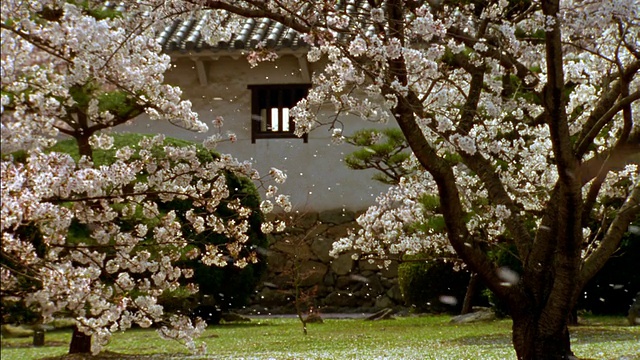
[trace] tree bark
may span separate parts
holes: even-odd
[[[545,272],[551,274],[548,276],[531,270],[524,274],[535,278],[523,278],[518,287],[522,296],[520,301],[508,304],[513,323],[512,332],[512,340],[518,359],[527,360],[550,359],[573,359],[568,326],[570,322],[577,298],[566,294],[577,294],[579,285],[574,277],[563,276],[563,272],[572,273],[576,272],[570,268],[579,268],[579,258],[571,259],[566,259],[567,256],[557,255]],[[561,238],[556,241],[561,242]]]
[[[472,273],[469,280],[468,286],[463,303],[461,314],[466,314],[472,312],[472,301],[475,294],[479,278],[476,273]]]
[[[82,332],[76,327],[74,328],[71,341],[69,349],[69,354],[84,353],[91,353],[91,339],[92,339],[91,335],[87,335]]]
[[[570,348],[570,338],[567,323],[568,314],[556,319],[557,324],[543,324],[535,314],[530,313],[528,314],[523,314],[513,318],[512,337],[513,345],[516,351],[517,358],[523,360],[541,360],[572,359],[574,356]],[[557,328],[557,330],[549,331],[549,328]],[[557,326],[559,323],[564,325]]]
[[[90,159],[93,160],[93,151],[91,146],[89,142],[90,135],[81,135],[79,134],[75,137],[78,145],[79,153],[82,156],[86,156]]]

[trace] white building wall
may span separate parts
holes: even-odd
[[[322,127],[310,132],[307,144],[301,139],[257,139],[255,143],[251,143],[251,92],[246,85],[308,83],[300,69],[299,59],[293,55],[285,55],[276,61],[261,63],[252,69],[244,57],[234,59],[228,56],[215,59],[208,57],[175,57],[173,68],[166,75],[166,82],[182,87],[184,98],[192,101],[193,107],[210,127],[209,134],[217,130],[210,125],[215,116],[224,116],[223,134],[229,131],[237,135],[237,143],[224,142],[219,145],[218,151],[228,153],[241,160],[250,160],[263,176],[272,166],[285,171],[288,177],[286,183],[280,186],[281,193],[289,194],[294,208],[299,211],[318,211],[334,209],[361,210],[374,203],[375,197],[388,187],[371,179],[374,171],[350,170],[343,162],[344,156],[356,149],[349,144],[333,145],[328,127]],[[209,135],[190,132],[167,123],[152,122],[141,116],[122,130],[130,132],[154,133],[164,133],[168,136],[200,142]],[[357,117],[341,117],[347,135],[363,127],[371,128],[376,126]],[[195,60],[203,61],[199,79],[198,69]],[[331,115],[331,109],[327,107],[325,116]],[[202,77],[206,74],[206,82]]]

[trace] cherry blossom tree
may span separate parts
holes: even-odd
[[[140,170],[123,165],[94,169],[87,158],[72,166],[63,155],[42,153],[38,149],[52,143],[59,132],[87,135],[74,124],[86,121],[115,124],[134,114],[127,111],[108,111],[106,92],[123,94],[155,119],[175,121],[189,128],[203,129],[175,88],[160,84],[169,59],[160,55],[154,40],[154,26],[164,19],[207,10],[206,42],[234,33],[243,17],[269,18],[299,31],[310,46],[307,59],[323,63],[323,70],[314,75],[311,93],[292,110],[300,134],[327,123],[339,138],[342,114],[357,114],[368,120],[397,122],[412,149],[419,172],[405,178],[359,219],[364,230],[336,244],[337,251],[355,247],[365,255],[384,256],[425,251],[454,252],[509,306],[513,322],[513,344],[520,359],[572,357],[566,320],[583,286],[615,252],[630,223],[638,218],[640,197],[638,174],[640,129],[633,113],[638,111],[640,55],[638,48],[639,8],[637,1],[520,0],[344,1],[177,0],[173,1],[124,2],[118,17],[95,13],[99,7],[54,1],[2,3],[2,115],[3,149],[29,149],[28,163],[3,162],[3,252],[19,259],[19,264],[37,264],[52,252],[55,265],[22,267],[22,275],[52,280],[62,289],[68,281],[83,289],[97,283],[99,266],[79,267],[81,263],[101,264],[97,250],[24,252],[30,243],[20,237],[20,224],[37,224],[45,244],[59,244],[71,219],[97,225],[95,240],[99,240],[109,214],[124,211],[108,202],[134,202],[143,209],[154,207],[146,191],[181,197],[191,182],[169,169],[152,185],[137,185],[132,174]],[[82,301],[64,307],[86,312],[93,322],[80,322],[86,331],[126,327],[129,320],[146,324],[158,314],[152,296],[131,298],[125,276],[123,285],[94,287],[125,300],[120,307],[98,303],[94,292],[85,292]],[[490,255],[493,248],[511,246],[523,269],[517,272],[499,267]],[[44,286],[32,300],[53,311],[64,306]],[[159,241],[173,232],[169,213],[154,223],[153,237]],[[193,215],[194,228],[205,224],[241,237],[235,223],[216,227],[219,221]],[[141,236],[132,230],[122,237],[105,229],[110,241],[126,243]],[[85,141],[107,147],[111,140],[96,130]],[[274,59],[273,49],[263,48],[249,57],[253,61]],[[317,118],[319,107],[333,104],[337,114],[329,119]],[[443,219],[442,231],[414,225],[434,218]],[[3,265],[3,285],[15,282],[16,274]],[[196,184],[193,200],[206,202]],[[224,188],[216,189],[215,201],[223,201]],[[83,201],[51,201],[71,195]],[[105,188],[86,185],[99,178]],[[75,93],[93,94],[84,103]],[[264,210],[271,210],[272,201],[264,202]],[[135,305],[137,317],[126,312]],[[151,173],[164,168],[151,165]],[[172,170],[177,161],[165,163]],[[147,271],[161,268],[149,264]],[[234,163],[233,169],[247,169]]]
[[[228,155],[200,156],[204,150],[191,146],[176,146],[166,143],[163,136],[143,137],[137,145],[119,148],[107,164],[93,162],[94,151],[114,147],[109,130],[144,112],[153,120],[170,122],[195,131],[207,131],[207,126],[191,108],[191,102],[181,99],[180,89],[163,83],[163,74],[170,65],[169,57],[162,54],[156,40],[157,25],[165,18],[179,15],[182,9],[138,3],[123,4],[116,8],[100,2],[50,1],[3,1],[1,23],[1,109],[2,143],[1,182],[2,189],[0,273],[2,298],[16,298],[37,309],[45,323],[60,314],[73,317],[77,322],[69,352],[98,352],[109,340],[111,333],[128,329],[135,324],[146,328],[155,323],[161,336],[182,342],[194,351],[202,348],[193,339],[204,330],[205,322],[165,313],[156,300],[164,291],[176,289],[193,275],[193,270],[176,265],[187,259],[197,259],[210,266],[225,266],[231,262],[240,267],[257,260],[256,255],[243,249],[249,240],[249,219],[258,209],[249,208],[227,188],[227,175],[242,176],[257,181],[265,180],[248,163],[238,161]],[[68,154],[48,150],[64,134],[76,140],[82,157],[77,161]],[[190,234],[201,234],[207,231],[224,235],[229,241],[219,245],[208,244],[203,250],[191,244]],[[191,201],[193,208],[185,211],[163,211],[161,204],[175,201]],[[270,185],[268,195],[285,208],[290,207],[286,196],[277,194],[277,187]],[[281,171],[274,169],[266,176],[281,184],[286,177]],[[222,139],[215,135],[205,142],[210,147]],[[262,230],[277,228],[282,224],[263,223]],[[274,208],[270,200],[265,200],[265,211]],[[192,284],[186,288],[195,293],[198,287]],[[73,231],[83,233],[84,237],[70,235]],[[213,125],[221,125],[222,119],[216,118]]]
[[[640,67],[640,6],[636,0],[594,1],[527,0],[329,1],[243,1],[206,0],[189,2],[195,7],[219,9],[244,17],[273,19],[301,32],[309,45],[308,60],[323,63],[323,70],[314,74],[309,96],[292,109],[299,134],[328,123],[340,136],[340,114],[357,114],[368,120],[397,121],[411,148],[421,171],[405,178],[358,219],[364,229],[334,245],[337,251],[353,249],[376,256],[432,251],[456,253],[509,308],[513,323],[513,344],[519,359],[572,358],[567,321],[582,288],[616,250],[630,223],[638,219],[640,196],[639,170],[640,130],[637,119],[640,94],[637,72]],[[512,248],[522,270],[501,268],[489,254],[498,247]],[[441,218],[445,226],[439,231],[414,225],[435,217]],[[337,115],[328,120],[317,117],[320,106],[333,105]]]

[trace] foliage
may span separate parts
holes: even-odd
[[[37,323],[40,318],[38,310],[30,307],[26,306],[20,297],[14,296],[5,296],[1,299],[0,310],[2,315],[1,322],[3,324],[32,324]]]
[[[465,271],[457,271],[454,263],[436,259],[431,259],[424,261],[408,261],[400,264],[398,270],[398,282],[406,305],[419,312],[442,313],[459,313],[462,307],[462,303],[469,281],[469,274]],[[420,259],[420,254],[415,257]]]
[[[148,141],[152,136],[135,133],[123,133],[121,134],[114,134],[112,138],[113,142],[112,146],[107,149],[98,148],[93,151],[92,156],[93,161],[96,166],[111,165],[117,160],[116,154],[118,150],[127,147],[134,149],[139,148],[140,141],[144,139]],[[195,145],[198,159],[204,162],[212,161],[215,158],[219,158],[219,155],[214,151],[207,150],[197,144],[183,140],[169,137],[165,137],[161,146],[169,146],[182,148]],[[81,157],[80,151],[77,143],[73,138],[59,141],[46,151],[69,154],[76,162],[80,161]],[[153,155],[157,156],[161,155],[161,148],[156,148]],[[132,154],[131,159],[140,160],[139,154]]]
[[[359,149],[347,155],[344,160],[348,167],[355,170],[372,169],[378,170],[376,174],[374,174],[373,179],[386,184],[398,184],[401,177],[411,172],[406,163],[410,156],[408,150],[408,145],[404,136],[400,130],[396,128],[387,128],[382,130],[372,129],[363,129],[356,131],[353,135],[345,137],[344,140],[348,143],[359,148]]]
[[[201,262],[192,261],[185,264],[195,269],[194,279],[200,286],[200,294],[213,296],[221,308],[226,310],[241,307],[247,304],[249,297],[254,294],[255,289],[267,267],[266,260],[261,254],[268,245],[268,237],[262,230],[263,223],[267,224],[260,209],[260,197],[254,184],[247,177],[240,177],[233,174],[227,174],[227,183],[230,189],[230,199],[239,199],[242,206],[253,211],[247,220],[249,226],[246,233],[248,238],[244,252],[245,256],[255,253],[259,261],[243,267],[231,266],[216,269],[212,269]],[[222,235],[209,232],[204,232],[196,238],[203,238],[206,242],[218,245],[229,241]],[[236,217],[235,210],[227,208],[220,210],[226,213],[224,217]]]

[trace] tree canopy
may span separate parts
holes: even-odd
[[[298,30],[310,46],[307,59],[326,63],[315,75],[309,96],[291,110],[300,134],[328,121],[316,118],[320,105],[334,104],[337,115],[329,126],[341,127],[340,114],[355,113],[369,120],[395,120],[403,132],[422,171],[405,179],[358,219],[363,230],[336,244],[336,251],[356,249],[373,256],[418,252],[427,249],[453,250],[509,306],[514,322],[513,343],[520,359],[571,357],[567,319],[582,287],[618,248],[621,238],[640,211],[639,169],[640,129],[638,125],[640,52],[639,45],[640,7],[634,0],[584,2],[568,0],[514,1],[505,0],[433,1],[280,1],[276,3],[248,1],[200,1],[202,8],[219,9],[249,18],[267,17]],[[489,255],[492,248],[511,243],[522,266],[522,273],[502,272]],[[438,215],[445,221],[441,230],[416,228],[413,224]],[[437,207],[420,206],[420,198],[438,199]]]
[[[187,260],[196,260],[208,266],[244,266],[257,260],[256,252],[245,247],[251,236],[262,235],[283,224],[266,222],[252,229],[252,219],[274,206],[268,198],[261,204],[246,204],[234,188],[244,177],[265,185],[268,177],[281,184],[287,176],[275,168],[264,178],[247,162],[241,162],[226,154],[217,155],[193,144],[166,141],[164,135],[141,137],[135,143],[115,147],[111,130],[143,113],[153,120],[169,122],[194,131],[206,131],[208,127],[182,98],[180,89],[163,83],[163,75],[171,63],[156,41],[158,23],[178,9],[161,12],[134,2],[108,7],[101,1],[7,1],[2,3],[1,112],[2,159],[1,166],[2,202],[0,268],[2,300],[21,301],[37,310],[43,323],[59,315],[71,316],[77,322],[69,352],[99,352],[113,332],[156,324],[162,336],[182,342],[194,351],[200,349],[192,339],[204,329],[205,323],[165,312],[157,300],[162,293],[186,284],[188,292],[198,292],[198,286],[189,280],[195,271],[185,265]],[[52,146],[66,136],[77,144],[77,157]],[[287,196],[277,194],[277,188],[270,184],[268,195],[285,208],[290,207]],[[226,239],[197,246],[193,243],[207,233]],[[209,149],[222,139],[216,133],[205,142]],[[167,204],[189,202],[189,209],[178,209]],[[222,125],[222,118],[215,118],[214,126]]]

